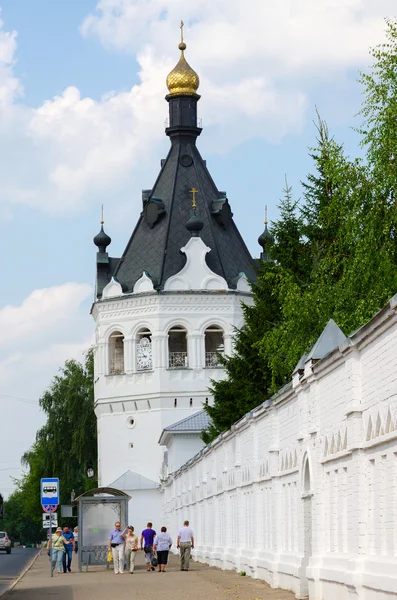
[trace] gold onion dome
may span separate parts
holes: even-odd
[[[196,95],[200,82],[198,74],[193,70],[187,62],[184,56],[184,52],[186,48],[186,44],[182,41],[178,46],[181,51],[181,56],[176,66],[168,75],[166,81],[170,96],[181,95],[189,96]]]

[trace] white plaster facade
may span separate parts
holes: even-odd
[[[163,514],[171,533],[175,533],[185,518],[189,519],[195,532],[195,558],[222,568],[244,570],[249,575],[266,580],[272,586],[294,590],[297,598],[309,597],[313,600],[380,600],[397,599],[397,295],[371,321],[320,361],[309,360],[302,371],[295,373],[293,381],[274,397],[250,413],[168,478],[163,487]]]
[[[240,327],[243,321],[241,302],[250,302],[250,295],[245,292],[221,290],[181,292],[175,291],[158,293],[154,291],[124,295],[112,280],[103,298],[95,303],[92,311],[96,324],[96,339],[94,359],[95,375],[95,410],[98,422],[98,474],[100,486],[114,485],[128,470],[157,484],[156,492],[143,484],[134,489],[124,489],[132,498],[129,509],[134,524],[139,530],[149,520],[155,520],[161,513],[161,494],[159,488],[162,472],[164,449],[157,443],[164,428],[202,409],[203,405],[213,401],[208,389],[211,379],[217,380],[224,376],[223,368],[206,368],[205,330],[213,325],[222,329],[225,353],[231,354],[234,327]],[[183,368],[169,368],[168,331],[175,326],[184,327],[187,333],[187,366]],[[150,369],[137,370],[137,335],[143,328],[151,332],[152,364]],[[116,332],[123,336],[124,365],[122,373],[109,374],[110,336]],[[178,465],[195,454],[202,444],[199,433],[190,439],[190,452],[185,443]],[[150,497],[150,510],[145,500],[144,489]]]

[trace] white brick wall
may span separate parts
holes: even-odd
[[[383,311],[351,337],[348,342],[306,370],[304,377],[295,376],[293,382],[272,399],[249,414],[170,477],[163,488],[163,512],[168,526],[174,534],[184,519],[189,518],[196,535],[195,558],[226,569],[244,570],[250,575],[264,579],[274,586],[293,590],[298,598],[309,597],[314,600],[384,600],[397,596],[397,319],[394,297]]]

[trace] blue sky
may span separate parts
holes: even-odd
[[[200,108],[204,129],[198,144],[219,189],[227,190],[236,222],[252,253],[258,255],[257,238],[263,229],[264,204],[269,205],[269,218],[275,218],[285,175],[299,197],[300,182],[311,169],[307,148],[314,143],[315,105],[329,124],[330,129],[351,155],[358,154],[358,138],[352,129],[361,100],[358,72],[370,64],[369,47],[383,40],[384,16],[392,16],[393,1],[347,0],[303,0],[294,6],[287,0],[272,3],[261,0],[198,0],[193,3],[177,0],[0,0],[2,25],[0,35],[0,233],[2,292],[0,299],[0,407],[11,452],[0,460],[0,492],[9,493],[12,487],[9,477],[19,475],[19,456],[30,446],[43,419],[36,401],[66,357],[80,358],[92,340],[94,327],[88,310],[92,301],[95,270],[95,250],[91,238],[99,231],[100,205],[105,203],[105,227],[113,240],[109,253],[120,256],[140,212],[141,190],[152,186],[169,144],[162,127],[167,114],[165,76],[178,60],[179,19],[184,18],[188,60],[201,76]]]

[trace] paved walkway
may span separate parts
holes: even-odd
[[[90,572],[75,572],[59,575],[55,572],[54,577],[50,578],[48,557],[44,551],[33,566],[12,591],[7,594],[5,600],[42,600],[48,596],[56,596],[57,600],[108,600],[113,597],[119,600],[130,600],[135,597],[145,600],[154,600],[160,597],[172,600],[293,600],[294,595],[287,591],[271,589],[265,582],[241,576],[231,571],[222,571],[216,568],[192,561],[190,572],[180,572],[177,557],[171,556],[167,572],[161,575],[157,572],[146,573],[144,564],[143,553],[138,553],[136,570],[133,576],[127,573],[117,575],[103,567],[91,567]]]

